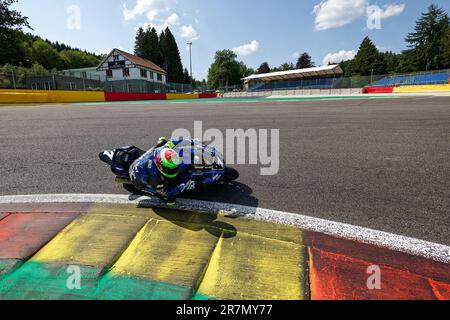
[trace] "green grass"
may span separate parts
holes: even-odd
[[[277,97],[273,98],[257,97],[227,98],[194,99],[172,100],[150,100],[128,101],[100,102],[66,103],[28,103],[6,104],[0,104],[0,107],[31,106],[66,105],[121,105],[125,104],[130,105],[157,104],[155,103],[180,104],[192,103],[201,104],[228,103],[246,103],[262,101],[319,101],[340,100],[363,99],[378,99],[399,98],[394,95],[375,95],[353,96],[349,96],[328,96],[312,97],[306,96],[298,97]]]

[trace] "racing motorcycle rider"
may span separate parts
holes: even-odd
[[[183,145],[190,145],[194,142],[190,140],[170,140],[166,138],[160,138],[156,147],[144,154],[131,165],[129,173],[134,187],[140,191],[156,196],[167,204],[171,206],[175,205],[176,200],[176,196],[184,192],[187,188],[186,183],[181,183],[182,177],[185,172],[181,172],[182,159],[176,149]]]

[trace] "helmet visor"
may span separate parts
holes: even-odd
[[[173,178],[177,176],[179,172],[179,167],[171,168],[166,167],[162,166],[161,169],[161,173],[165,176],[169,178]]]

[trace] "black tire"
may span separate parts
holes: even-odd
[[[226,182],[230,182],[235,181],[240,178],[239,177],[240,175],[238,171],[230,167],[226,167],[226,172],[224,176],[224,181]]]

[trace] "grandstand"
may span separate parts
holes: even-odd
[[[278,89],[321,89],[337,87],[342,80],[343,71],[339,65],[330,65],[330,66],[301,69],[252,75],[243,79],[247,91],[277,90]]]
[[[286,90],[332,89],[374,87],[386,87],[437,84],[450,84],[450,70],[446,70],[408,74],[404,74],[383,76],[378,75],[368,76],[356,76],[349,78],[343,77],[343,71],[339,65],[330,65],[331,66],[286,71],[252,75],[243,79],[246,90],[250,92],[261,91]]]
[[[437,84],[450,84],[450,70],[443,70],[445,71],[440,71],[424,73],[419,73],[388,76],[372,84],[373,87],[382,86],[395,86],[414,85]]]

